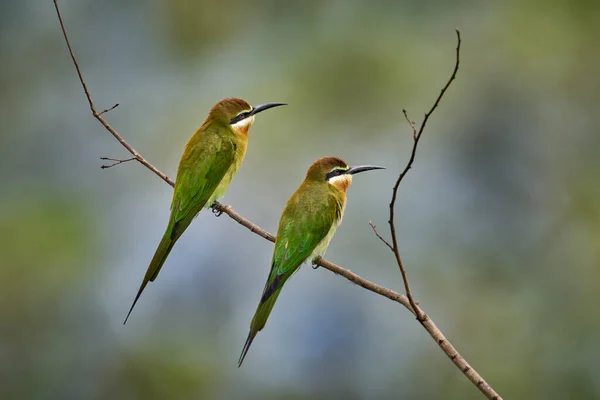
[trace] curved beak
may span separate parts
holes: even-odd
[[[270,102],[272,103],[267,103],[254,106],[249,116],[255,115],[259,113],[268,109],[280,106],[287,105],[287,103],[275,102]]]
[[[356,166],[351,166],[349,170],[346,171],[347,174],[355,174],[371,170],[381,169],[385,169],[385,167],[378,166],[372,165],[360,165]]]

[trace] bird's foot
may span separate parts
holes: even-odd
[[[216,217],[220,217],[222,215],[223,211],[217,208],[221,206],[221,205],[222,204],[217,201],[216,201],[210,206],[211,210]]]
[[[316,258],[312,260],[311,264],[312,268],[313,269],[315,270],[319,268],[319,265],[317,264],[321,259],[321,257],[316,257]]]

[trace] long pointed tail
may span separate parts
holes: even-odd
[[[242,352],[238,361],[238,368],[242,366],[241,365],[255,337],[258,332],[254,331],[251,329],[249,333],[246,341],[242,350]]]
[[[238,363],[238,367],[240,367],[257,333],[263,329],[277,299],[281,289],[280,288],[274,292],[264,302],[261,300],[250,325],[250,331],[241,353]]]
[[[168,230],[163,237],[159,245],[147,270],[143,280],[131,307],[123,323],[125,325],[130,315],[141,295],[148,283],[155,280],[162,266],[166,260],[178,237],[172,238]]]

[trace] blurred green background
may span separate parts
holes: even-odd
[[[344,219],[326,257],[366,278],[401,291],[401,278],[390,252],[376,239],[368,225],[370,219],[384,232],[392,183],[407,159],[413,139],[401,112],[404,107],[419,121],[452,71],[456,41],[454,27],[463,33],[462,65],[457,79],[428,126],[414,167],[401,186],[397,211],[400,246],[417,299],[466,359],[507,399],[600,398],[600,138],[598,118],[600,103],[600,2],[580,0],[439,1],[321,1],[64,0],[60,2],[69,35],[99,110],[120,103],[106,118],[143,155],[173,178],[185,142],[203,121],[210,106],[225,96],[239,96],[251,102],[284,101],[291,105],[260,115],[253,128],[246,160],[223,201],[272,233],[287,198],[301,182],[308,166],[318,157],[335,154],[350,163],[384,164],[389,169],[356,177]],[[0,180],[0,399],[392,399],[478,399],[482,396],[451,363],[405,309],[327,272],[304,267],[287,286],[264,331],[258,335],[242,368],[235,366],[269,269],[272,245],[226,217],[203,212],[175,247],[158,280],[146,290],[126,327],[121,325],[168,219],[171,188],[141,166],[132,163],[101,171],[101,156],[127,158],[125,150],[93,119],[65,47],[51,1],[0,1]]]

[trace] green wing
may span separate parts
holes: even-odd
[[[338,214],[336,200],[331,196],[319,196],[310,189],[299,190],[302,195],[295,194],[290,200],[281,217],[272,262],[271,271],[260,302],[265,301],[284,284],[287,279],[296,272],[301,265],[313,252],[330,231]]]
[[[155,280],[175,243],[209,199],[223,178],[233,162],[235,150],[235,144],[231,141],[218,135],[214,127],[209,126],[204,130],[199,131],[191,138],[186,147],[179,165],[171,208],[171,214],[168,226],[148,268],[125,321],[126,322],[145,288],[149,282]]]
[[[170,223],[172,227],[170,235],[172,239],[178,238],[205,205],[233,163],[236,147],[233,141],[216,134],[213,127],[209,127],[195,140],[191,141],[187,146],[179,166],[172,204],[171,219]]]
[[[288,202],[280,220],[271,267],[271,271],[263,292],[262,297],[250,325],[250,330],[238,362],[238,367],[241,365],[257,333],[263,329],[284,284],[327,236],[336,220],[342,216],[340,206],[333,196],[329,195],[325,186],[316,186],[304,182]]]

